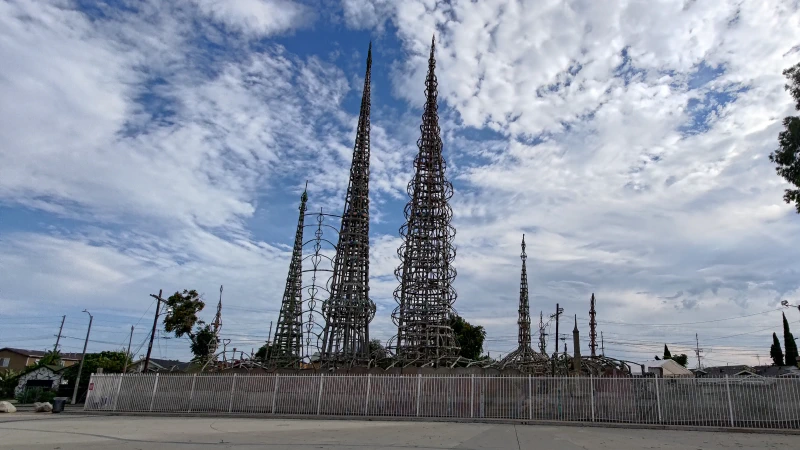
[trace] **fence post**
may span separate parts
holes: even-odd
[[[232,411],[233,400],[234,396],[234,392],[236,384],[236,378],[237,374],[235,372],[233,375],[232,381],[232,385],[230,393],[230,397],[229,406],[228,412],[231,413]]]
[[[658,419],[659,423],[661,423],[663,419],[662,418],[662,411],[661,407],[660,398],[659,384],[658,382],[659,378],[657,375],[654,379],[655,385],[656,399],[657,405]]]
[[[114,399],[112,410],[116,412],[118,400],[121,388],[122,381],[124,376],[123,372],[121,375],[120,373],[120,378]]]
[[[529,373],[528,380],[528,388],[529,394],[528,398],[529,406],[529,419],[531,420],[533,419],[532,404],[532,377]]]
[[[730,416],[730,426],[734,428],[734,418],[730,391],[729,378],[727,374],[725,376],[728,403]]]
[[[272,413],[275,414],[276,410],[276,403],[278,390],[279,380],[279,374],[276,373],[275,378],[275,385],[273,393],[272,409]]]
[[[320,376],[320,382],[318,396],[317,415],[320,415],[321,409],[321,403],[323,390],[324,374],[325,373],[321,373]]]
[[[417,398],[416,401],[416,416],[419,416],[420,409],[421,391],[422,374],[418,374]]]
[[[154,403],[155,395],[157,390],[159,378],[159,373],[156,373],[155,379],[154,386],[152,393],[149,411],[152,412]]]
[[[366,397],[364,413],[365,417],[368,413],[368,408],[370,396],[371,382],[371,374],[368,374],[367,379],[367,384]]]
[[[471,373],[470,397],[470,418],[474,417],[474,389],[475,375]]]
[[[189,402],[188,407],[188,411],[186,412],[191,412],[192,408],[193,399],[195,388],[195,387],[197,376],[196,372],[193,376],[190,394]]]
[[[84,411],[86,410],[89,404],[90,404],[89,399],[92,393],[91,389],[87,391],[86,397],[84,405]],[[91,388],[94,381],[95,374],[91,373],[90,375],[89,385]],[[79,384],[79,379],[76,379],[75,383],[77,384],[75,385]]]
[[[591,419],[594,423],[595,419],[595,400],[594,402],[595,392],[593,382],[593,377],[590,373],[590,385],[591,407]]]

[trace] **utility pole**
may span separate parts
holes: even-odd
[[[601,330],[601,356],[605,356],[604,353],[604,344],[603,333]]]
[[[57,338],[57,340],[55,344],[53,352],[59,351],[58,350],[58,348],[60,340],[62,333],[63,327],[65,320],[66,315],[62,315],[62,320]]]
[[[148,348],[142,372],[147,373],[149,366],[150,359],[155,335],[157,326],[160,308],[160,302],[165,301],[162,297],[162,290],[159,290],[159,295],[149,294],[156,299],[156,307],[153,325],[152,330],[150,336]]]
[[[704,350],[699,347],[699,340],[697,332],[696,335],[696,350],[695,350],[697,358],[698,364],[698,369],[702,369],[701,364],[701,352]]]
[[[555,361],[557,357],[558,351],[558,344],[559,332],[558,334],[559,326],[559,317],[562,312],[563,314],[563,308],[561,308],[557,302],[556,313],[550,317],[555,319],[556,324],[555,337],[554,356],[552,360],[552,376],[555,376]]]
[[[130,353],[130,351],[132,339],[134,328],[134,326],[131,326],[131,328],[128,347],[127,349],[125,362],[123,372],[121,373],[125,374],[127,370],[128,362],[129,358],[131,358]]]
[[[82,355],[77,376],[74,387],[73,394],[71,401],[73,405],[76,403],[77,393],[80,382],[82,369],[84,364],[88,342],[90,334],[93,317],[86,309],[82,311],[90,315],[90,320],[88,328]]]

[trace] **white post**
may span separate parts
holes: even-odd
[[[118,400],[120,394],[121,386],[124,375],[124,373],[122,373],[121,375],[120,373],[120,378],[116,392],[114,399],[113,406],[112,410],[116,412]]]
[[[89,404],[89,399],[92,393],[92,389],[91,389],[87,391],[86,399],[84,405],[84,410],[86,410]],[[91,388],[93,387],[94,379],[95,374],[90,374],[89,387]],[[81,379],[77,378],[75,382],[76,382],[76,386],[75,390],[77,390],[77,385]],[[73,400],[72,404],[75,404],[75,401]]]
[[[416,416],[419,416],[420,409],[421,391],[422,374],[418,374],[417,398],[416,401]]]
[[[196,380],[197,378],[197,374],[194,374],[193,376],[190,394],[188,409],[188,412],[191,412],[192,408],[193,397],[195,389]]]
[[[366,416],[368,413],[368,407],[370,398],[371,380],[371,374],[368,374],[367,381],[366,399],[365,404],[364,415]]]
[[[529,419],[531,420],[533,419],[532,402],[532,377],[529,373],[528,380],[529,399],[528,397],[529,405]]]
[[[149,411],[152,412],[154,403],[155,395],[157,390],[159,378],[159,373],[156,373],[153,391],[152,392],[151,401]]]
[[[660,424],[663,421],[662,416],[662,411],[660,401],[660,397],[659,382],[658,384],[659,377],[656,376],[654,379],[655,385],[656,398],[658,415],[658,420]]]
[[[231,413],[232,412],[232,408],[234,396],[234,392],[236,384],[236,378],[237,374],[235,372],[233,375],[231,391],[230,392],[230,396],[229,407],[228,412]]]
[[[319,387],[318,398],[317,415],[320,415],[321,409],[321,404],[323,388],[324,377],[324,373],[320,373],[320,383]]]
[[[726,385],[727,397],[728,401],[730,417],[730,426],[734,428],[734,418],[730,391],[729,378],[727,374],[725,375]]]
[[[590,373],[590,384],[591,406],[591,416],[593,423],[595,420],[595,403],[594,399],[595,393],[593,383],[593,377]]]
[[[473,373],[471,376],[470,398],[470,418],[474,417],[474,388],[475,376]]]
[[[275,374],[275,385],[273,395],[272,409],[272,413],[275,414],[276,410],[276,403],[278,390],[279,378],[279,374]]]

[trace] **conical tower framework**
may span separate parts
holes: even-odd
[[[370,122],[371,69],[372,59],[370,42],[363,92],[348,186],[336,253],[329,287],[330,297],[323,304],[323,314],[326,320],[320,354],[322,364],[331,367],[353,366],[367,362],[369,358],[369,324],[375,315],[375,305],[369,298],[369,208]]]
[[[507,355],[501,362],[501,367],[517,367],[527,372],[538,372],[545,373],[547,366],[547,357],[533,350],[531,346],[531,322],[529,310],[529,298],[527,274],[526,262],[527,258],[525,239],[523,234],[521,246],[521,258],[522,262],[520,288],[520,295],[518,313],[518,348]],[[540,330],[542,328],[540,316]]]
[[[398,306],[393,313],[393,319],[398,328],[395,347],[396,356],[402,363],[418,365],[438,365],[457,359],[460,351],[453,330],[449,324],[457,294],[452,286],[457,272],[452,265],[456,253],[453,244],[455,229],[451,224],[452,210],[448,203],[453,194],[453,187],[445,176],[446,164],[442,155],[442,143],[438,121],[437,102],[437,79],[435,73],[435,41],[432,41],[426,82],[426,100],[420,129],[421,136],[417,143],[419,151],[414,161],[415,174],[407,189],[410,200],[404,210],[406,222],[399,231],[404,242],[397,251],[402,261],[395,274],[400,284],[394,294]]]
[[[590,342],[590,356],[595,358],[596,354],[597,344],[596,321],[595,298],[594,293],[592,293],[590,304],[590,336],[589,334]]]
[[[306,188],[302,194],[299,209],[299,215],[291,260],[275,333],[270,353],[270,360],[286,364],[299,363],[302,350],[302,257],[303,235],[306,207],[308,197]]]
[[[211,355],[212,359],[216,359],[216,354],[218,347],[220,333],[222,326],[222,299],[223,287],[221,284],[220,289],[220,294],[216,312],[215,317],[211,325],[211,329],[214,335],[214,339],[209,343],[209,355]]]

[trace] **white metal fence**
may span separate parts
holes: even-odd
[[[682,378],[561,378],[416,375],[278,375],[95,374],[92,379],[85,407],[87,411],[210,413],[329,416],[377,416],[468,419],[496,418],[503,419],[682,425],[800,429],[800,379]]]

